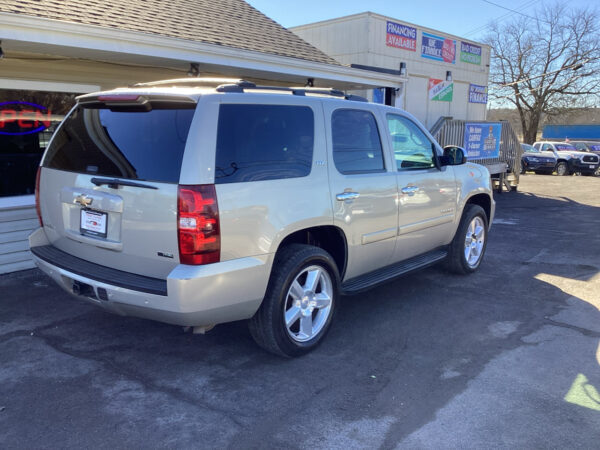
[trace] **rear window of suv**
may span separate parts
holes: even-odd
[[[73,172],[130,179],[175,183],[179,181],[183,154],[194,111],[193,106],[183,106],[179,109],[171,109],[173,105],[168,109],[154,109],[147,111],[129,112],[77,107],[65,120],[54,137],[42,164],[45,167]]]
[[[220,106],[218,126],[215,171],[215,184],[245,182],[302,177],[309,175],[311,170],[313,153],[314,131],[314,115],[311,107],[288,105],[224,104]]]

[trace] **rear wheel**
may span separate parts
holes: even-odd
[[[337,308],[339,274],[333,258],[323,249],[309,245],[293,244],[278,251],[265,297],[258,311],[249,322],[250,333],[258,344],[269,352],[286,357],[300,356],[312,350],[319,345],[328,331]]]
[[[476,271],[479,267],[483,258],[487,244],[487,238],[488,220],[485,211],[480,206],[472,204],[467,204],[465,209],[455,236],[449,248],[449,254],[447,259],[446,266],[450,271],[461,274],[468,274]]]
[[[570,175],[570,172],[567,163],[563,161],[557,163],[556,169],[557,175],[561,176],[565,176]]]

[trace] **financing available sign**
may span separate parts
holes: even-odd
[[[439,79],[431,79],[430,77],[428,84],[428,97],[430,101],[442,101],[451,102],[453,98],[453,83]]]
[[[499,154],[501,137],[502,123],[465,123],[464,147],[468,159],[474,160],[474,159],[497,158]]]
[[[421,56],[427,58],[442,62],[455,64],[456,52],[456,41],[446,38],[423,32],[422,34],[421,49]]]
[[[409,26],[389,21],[387,21],[387,26],[386,45],[389,46],[411,51],[416,51],[417,35],[417,29]]]
[[[480,65],[481,63],[482,48],[479,46],[474,44],[463,42],[461,40],[461,48],[460,61],[472,64]]]
[[[487,86],[476,85],[471,83],[469,86],[469,96],[468,101],[471,103],[475,103],[486,104],[488,100],[488,90]]]

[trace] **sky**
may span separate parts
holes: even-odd
[[[475,40],[484,36],[486,25],[493,20],[505,21],[520,15],[535,17],[535,12],[546,0],[395,0],[246,0],[251,5],[280,24],[287,28],[295,26],[349,15],[369,11],[421,26]],[[560,0],[576,8],[600,6],[600,0]],[[518,13],[512,12],[504,8],[518,11]]]

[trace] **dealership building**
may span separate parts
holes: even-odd
[[[451,115],[457,118],[480,119],[485,118],[485,103],[463,102],[471,85],[478,86],[481,102],[487,88],[489,49],[479,44],[370,13],[362,14],[287,30],[242,0],[219,1],[215,0],[132,0],[127,2],[87,0],[4,0],[0,5],[0,274],[33,267],[28,248],[27,235],[39,225],[34,206],[35,175],[43,151],[53,131],[73,105],[77,95],[141,82],[190,76],[210,76],[242,78],[263,84],[333,87],[349,92],[360,92],[371,100],[406,108],[429,126],[439,117]]]
[[[358,68],[368,68],[385,73],[397,73],[407,80],[397,90],[392,87],[364,93],[370,100],[391,104],[409,111],[428,127],[432,127],[440,117],[445,116],[463,120],[485,120],[491,47],[480,43],[370,12],[358,14],[291,28],[293,32],[342,64]]]

